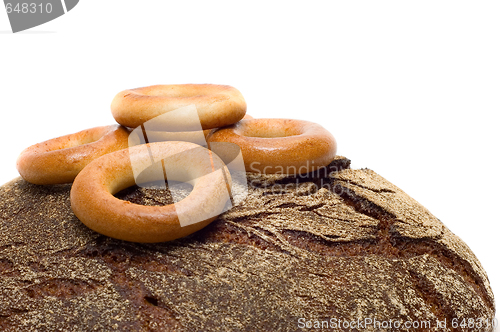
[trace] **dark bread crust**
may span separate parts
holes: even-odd
[[[107,238],[91,231],[78,221],[71,211],[69,203],[69,185],[37,186],[18,179],[0,188],[0,326],[4,330],[61,330],[214,331],[300,331],[298,320],[352,320],[371,318],[381,321],[431,321],[431,328],[397,330],[402,331],[443,331],[435,326],[436,320],[446,320],[449,329],[453,319],[493,319],[495,313],[493,296],[486,274],[470,249],[427,210],[395,186],[369,169],[351,170],[347,159],[339,157],[330,166],[329,171],[294,177],[279,175],[247,175],[250,184],[249,195],[245,201],[224,214],[206,228],[186,238],[163,244],[134,244]],[[141,204],[167,204],[172,199],[164,191],[131,188],[120,193],[119,197]],[[489,328],[459,329],[455,331],[489,331]],[[384,330],[368,326],[361,330]]]

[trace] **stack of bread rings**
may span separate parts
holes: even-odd
[[[39,185],[47,185],[73,182],[70,195],[72,211],[87,227],[107,236],[132,242],[164,242],[186,236],[206,226],[224,211],[231,194],[231,175],[227,168],[234,156],[225,149],[216,147],[229,143],[237,146],[243,159],[245,172],[293,174],[308,173],[329,165],[336,155],[336,143],[334,137],[320,125],[306,121],[286,119],[254,119],[246,114],[246,102],[238,90],[230,86],[207,84],[186,84],[182,85],[158,85],[121,91],[116,95],[111,104],[111,111],[118,124],[89,129],[33,145],[22,152],[17,161],[17,170],[26,181]],[[155,165],[168,169],[168,178],[192,184],[193,189],[187,197],[176,203],[163,206],[144,206],[117,199],[114,194],[137,183],[137,174]],[[133,133],[138,133],[139,139],[132,139]]]

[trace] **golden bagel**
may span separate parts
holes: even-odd
[[[88,164],[93,160],[105,154],[122,149],[127,148],[128,144],[128,137],[129,133],[127,129],[118,125],[96,127],[60,137],[36,144],[24,150],[17,159],[17,168],[21,176],[27,181],[36,184],[46,185],[72,182],[78,173]]]
[[[300,174],[307,173],[328,165],[335,158],[337,147],[335,139],[328,131],[318,124],[306,121],[286,119],[251,119],[241,121],[234,125],[220,129],[210,134],[207,141],[209,146],[216,142],[228,142],[236,144],[241,150],[246,170],[249,172],[270,174],[274,173],[285,174]],[[218,149],[217,153],[227,164],[230,158]]]
[[[76,178],[71,189],[70,198],[73,212],[85,225],[97,232],[113,238],[135,242],[160,242],[173,240],[190,234],[206,226],[221,213],[228,202],[231,183],[230,175],[220,158],[207,149],[192,143],[184,142],[161,142],[140,145],[105,155],[89,164]],[[164,180],[164,174],[171,180],[186,182],[194,187],[188,196],[177,203],[163,206],[144,206],[121,200],[112,195],[137,183],[135,176],[155,166],[159,166],[160,178],[154,178],[158,173],[143,177],[149,181]],[[153,165],[151,157],[156,161]]]
[[[241,93],[236,89],[230,86],[209,84],[182,84],[178,85],[157,85],[126,90],[117,94],[111,103],[111,111],[116,121],[124,126],[135,128],[150,120],[165,114],[191,105],[195,106],[199,117],[191,128],[185,125],[194,119],[187,119],[181,114],[173,119],[169,119],[168,123],[163,124],[166,128],[161,125],[154,130],[165,131],[182,131],[199,130],[200,123],[203,130],[226,126],[237,122],[244,117],[246,110],[246,103]]]

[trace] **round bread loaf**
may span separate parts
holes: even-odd
[[[16,179],[0,188],[0,328],[6,331],[266,331],[332,330],[337,331],[490,331],[495,312],[493,295],[485,272],[471,250],[426,209],[395,186],[369,169],[349,169],[349,160],[337,156],[327,170],[298,176],[248,174],[249,193],[244,201],[223,214],[209,226],[187,237],[172,242],[156,244],[138,244],[112,239],[89,230],[72,213],[69,199],[70,185],[38,186]],[[161,205],[172,202],[167,190],[132,187],[117,194],[119,198],[146,205]],[[483,327],[451,327],[465,319],[483,320]]]

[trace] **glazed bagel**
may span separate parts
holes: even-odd
[[[158,85],[140,88],[125,90],[117,94],[111,103],[111,111],[116,121],[125,126],[134,128],[152,119],[187,106],[194,105],[199,118],[194,119],[190,116],[185,116],[181,113],[162,123],[158,123],[154,129],[160,131],[185,131],[198,130],[200,122],[202,129],[211,129],[225,126],[235,123],[244,117],[246,110],[246,103],[241,93],[235,88],[223,85],[203,84],[185,84],[181,85]],[[189,127],[192,120],[195,124]]]
[[[22,178],[31,183],[44,185],[65,183],[72,182],[78,173],[88,164],[93,160],[105,154],[122,149],[127,148],[128,144],[128,137],[129,133],[127,129],[118,125],[112,125],[93,128],[81,131],[73,134],[67,135],[36,144],[24,150],[17,159],[17,168]]]
[[[222,212],[229,199],[229,192],[231,184],[230,175],[220,158],[207,149],[189,142],[163,142],[159,143],[145,144],[108,154],[90,163],[75,179],[70,194],[71,206],[76,216],[86,225],[95,231],[110,237],[133,242],[160,242],[173,240],[190,234],[206,226]],[[177,203],[163,206],[143,206],[118,199],[112,195],[135,184],[139,174],[145,182],[159,180],[164,181],[164,171],[168,179],[190,183],[194,187],[188,196]],[[151,158],[156,162],[151,165]],[[144,169],[147,174],[143,177]],[[157,171],[147,172],[152,169]]]
[[[304,174],[328,165],[335,158],[337,146],[335,139],[328,131],[318,124],[306,121],[286,119],[254,119],[250,120],[243,120],[234,125],[220,129],[210,134],[208,138],[209,147],[215,150],[224,162],[229,163],[234,153],[225,154],[224,151],[232,151],[228,148],[217,148],[215,143],[227,142],[236,144],[241,149],[246,171],[255,173],[276,174]]]

